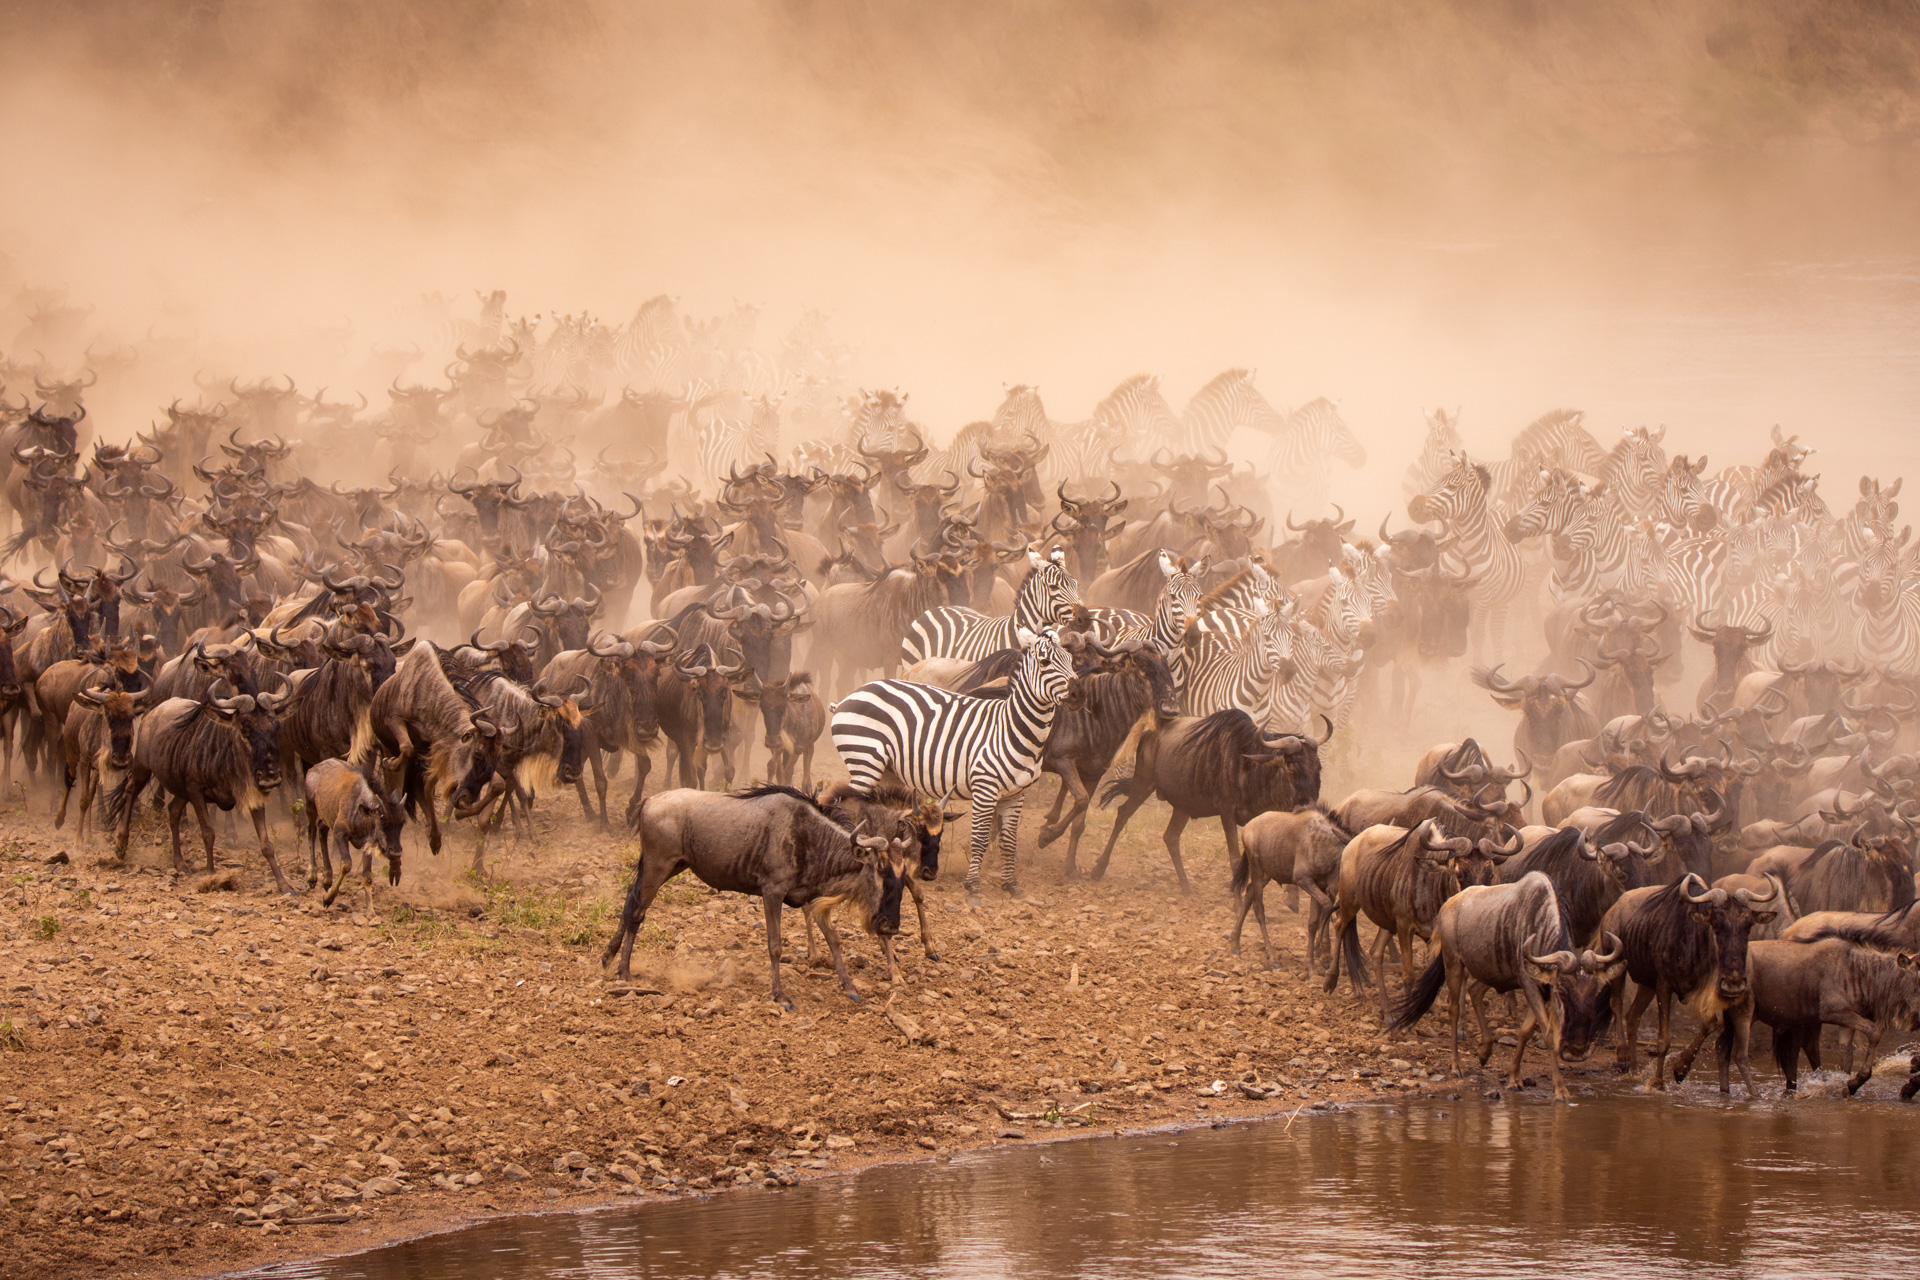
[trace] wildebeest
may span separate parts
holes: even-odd
[[[1284,884],[1304,892],[1309,900],[1306,953],[1309,976],[1318,973],[1318,949],[1336,906],[1329,892],[1337,884],[1342,852],[1352,836],[1317,805],[1260,814],[1247,823],[1240,833],[1243,856],[1234,871],[1232,889],[1237,903],[1230,950],[1239,955],[1242,927],[1251,908],[1262,933],[1263,953],[1268,969],[1275,967],[1264,907],[1264,888],[1269,881]]]
[[[1591,664],[1581,659],[1589,674],[1583,682],[1555,675],[1507,680],[1500,675],[1500,667],[1473,669],[1472,680],[1490,692],[1497,704],[1522,713],[1522,723],[1516,728],[1514,742],[1516,756],[1523,753],[1532,760],[1551,760],[1559,747],[1568,742],[1591,737],[1599,727],[1595,716],[1580,691],[1593,683],[1597,674]]]
[[[603,634],[592,636],[586,649],[560,652],[541,674],[544,681],[552,687],[570,688],[586,681],[586,696],[596,709],[582,724],[582,755],[592,772],[602,830],[608,826],[607,796],[608,769],[603,759],[604,753],[626,751],[633,759],[636,781],[625,811],[630,825],[637,812],[652,765],[650,747],[659,735],[658,699],[659,660],[673,649],[676,638],[668,631],[663,638],[637,638]],[[575,783],[584,814],[590,819],[595,816],[583,776]]]
[[[1577,946],[1590,946],[1605,914],[1622,893],[1652,884],[1645,857],[1653,848],[1615,839],[1601,844],[1587,838],[1580,829],[1568,827],[1555,832],[1509,860],[1501,868],[1502,879],[1515,882],[1530,872],[1544,873],[1552,883],[1561,910],[1566,916],[1570,936]]]
[[[736,694],[760,710],[769,759],[768,776],[775,784],[793,785],[796,762],[802,769],[801,789],[813,790],[812,765],[817,743],[828,721],[825,703],[815,692],[811,672],[797,672],[780,679],[765,681],[757,677],[736,688]]]
[[[1042,769],[1056,774],[1061,783],[1037,843],[1044,849],[1066,831],[1071,831],[1063,879],[1068,882],[1078,881],[1077,852],[1084,829],[1091,787],[1096,786],[1141,718],[1151,713],[1161,722],[1171,722],[1178,714],[1177,692],[1164,654],[1157,646],[1137,640],[1129,640],[1110,650],[1090,638],[1089,647],[1103,657],[1107,668],[1081,677],[1082,705],[1063,709],[1056,715],[1046,746]],[[1062,810],[1071,798],[1072,807],[1063,817]]]
[[[168,810],[174,872],[185,872],[179,828],[187,806],[192,806],[201,829],[209,874],[214,871],[215,836],[207,805],[227,811],[239,806],[249,814],[260,842],[261,852],[281,892],[293,892],[277,862],[266,822],[265,798],[282,780],[275,713],[283,696],[265,692],[257,696],[236,694],[223,682],[215,685],[201,700],[168,699],[144,714],[135,732],[131,764],[125,776],[108,794],[109,813],[117,822],[116,857],[125,859],[136,802],[150,780],[172,795]]]
[[[725,783],[731,785],[733,778],[733,756],[726,742],[733,730],[732,709],[734,689],[747,683],[752,674],[744,663],[722,664],[708,646],[703,643],[676,655],[673,665],[660,671],[657,678],[658,711],[661,727],[678,756],[681,787],[705,786],[709,759],[719,757]]]
[[[1459,1042],[1463,986],[1471,999],[1480,1031],[1478,1058],[1484,1066],[1495,1044],[1482,1002],[1483,992],[1523,991],[1529,1012],[1519,1031],[1508,1087],[1519,1087],[1525,1050],[1535,1030],[1545,1039],[1556,1099],[1569,1097],[1560,1072],[1561,1057],[1583,1057],[1610,1022],[1609,982],[1625,964],[1619,938],[1607,936],[1603,951],[1579,950],[1568,930],[1551,881],[1540,871],[1531,871],[1509,884],[1467,886],[1440,906],[1434,929],[1439,951],[1416,984],[1411,984],[1390,1025],[1395,1031],[1410,1027],[1430,1009],[1443,983],[1449,991],[1453,1075],[1460,1075]]]
[[[904,880],[904,888],[914,901],[923,949],[928,960],[939,961],[931,936],[924,895],[917,882],[937,879],[944,824],[965,815],[945,813],[939,801],[920,801],[913,789],[885,780],[867,795],[843,782],[824,789],[818,798],[821,806],[843,829],[861,829],[879,837],[900,841],[911,872]],[[882,929],[879,933],[891,983],[899,981],[892,945],[894,933]],[[811,916],[808,923],[809,964],[813,958]]]
[[[442,668],[442,654],[429,643],[419,642],[403,657],[394,675],[376,691],[369,712],[371,740],[350,762],[371,765],[375,750],[388,761],[387,789],[403,793],[410,813],[424,816],[431,851],[437,855],[441,846],[438,805],[447,802],[453,815],[464,817],[477,813],[488,799],[487,786],[494,776],[499,728],[475,703],[458,693]]]
[[[145,707],[145,692],[130,693],[102,684],[80,689],[62,727],[62,744],[66,761],[65,784],[54,826],[63,827],[75,782],[80,784],[77,835],[82,842],[86,839],[90,809],[103,771],[112,770],[117,776],[131,765],[135,719]]]
[[[1722,1092],[1728,1091],[1729,1053],[1738,1059],[1750,1098],[1754,1095],[1746,1044],[1751,1012],[1747,986],[1746,960],[1751,928],[1772,918],[1772,911],[1758,909],[1774,899],[1743,888],[1728,894],[1691,873],[1664,887],[1636,889],[1625,894],[1608,910],[1601,928],[1618,935],[1627,945],[1626,973],[1637,985],[1632,1005],[1625,1013],[1620,1038],[1619,1067],[1630,1071],[1639,1021],[1650,1001],[1659,1001],[1659,1023],[1651,1085],[1664,1089],[1666,1057],[1671,1045],[1671,1005],[1676,996],[1690,1003],[1705,1030],[1729,1015],[1735,1020],[1720,1060]],[[1624,1000],[1624,977],[1614,979],[1614,1005],[1617,1015]]]
[[[322,905],[331,906],[352,871],[354,851],[361,852],[361,875],[367,909],[371,910],[372,850],[366,846],[375,839],[386,858],[389,886],[398,886],[401,873],[401,831],[406,817],[400,796],[386,792],[380,772],[374,767],[358,768],[338,759],[323,761],[307,771],[303,779],[309,849],[308,886],[319,882],[327,886]],[[342,860],[337,880],[333,875],[332,854]]]
[[[1862,826],[1846,841],[1826,841],[1788,871],[1786,879],[1789,896],[1801,914],[1834,911],[1857,912],[1885,912],[1903,907],[1915,900],[1912,856],[1904,843],[1894,836],[1869,835]]]
[[[1441,903],[1467,885],[1494,883],[1499,863],[1522,847],[1517,830],[1504,848],[1487,839],[1443,836],[1436,821],[1427,818],[1411,829],[1386,825],[1370,826],[1358,832],[1342,852],[1333,935],[1335,942],[1324,990],[1335,991],[1343,957],[1356,995],[1368,980],[1358,938],[1358,917],[1363,914],[1380,929],[1374,948],[1383,1023],[1389,1019],[1384,966],[1387,941],[1397,937],[1406,989],[1414,985],[1412,938],[1430,939]]]
[[[27,625],[30,619],[0,603],[0,786],[10,786],[12,781],[15,728],[28,704],[26,689],[21,682],[15,660],[14,639]]]
[[[1438,787],[1461,799],[1469,798],[1488,782],[1509,782],[1521,780],[1532,773],[1532,764],[1522,752],[1520,759],[1523,763],[1505,771],[1493,766],[1476,740],[1470,737],[1459,743],[1442,743],[1428,749],[1416,764],[1414,782],[1416,787],[1431,786]]]
[[[1920,968],[1909,951],[1885,952],[1857,945],[1842,937],[1828,936],[1809,942],[1782,940],[1753,942],[1748,951],[1754,1016],[1773,1028],[1776,1059],[1786,1079],[1786,1093],[1797,1090],[1799,1054],[1805,1049],[1813,1066],[1819,1066],[1819,1037],[1823,1024],[1842,1027],[1852,1064],[1846,1090],[1854,1095],[1873,1073],[1875,1049],[1887,1028],[1908,1032],[1920,1027]]]
[[[619,956],[618,977],[629,977],[632,943],[660,886],[685,869],[714,889],[759,897],[763,904],[774,1001],[791,1010],[782,988],[780,966],[782,905],[807,910],[822,927],[843,990],[850,999],[860,1000],[848,974],[828,914],[842,903],[851,905],[868,932],[898,932],[905,857],[889,839],[841,829],[814,800],[790,788],[768,787],[738,795],[681,788],[660,793],[642,802],[639,825],[641,852],[614,936],[603,951],[602,966]]]
[[[1194,817],[1219,817],[1231,865],[1236,868],[1241,858],[1238,830],[1260,813],[1292,809],[1318,800],[1320,781],[1319,747],[1332,737],[1331,722],[1323,739],[1291,734],[1266,738],[1243,710],[1228,709],[1203,717],[1179,717],[1139,743],[1132,775],[1113,780],[1101,793],[1103,806],[1125,794],[1106,844],[1090,875],[1097,881],[1103,876],[1122,829],[1148,797],[1156,794],[1174,810],[1163,837],[1183,893],[1192,891],[1180,857],[1180,833]]]

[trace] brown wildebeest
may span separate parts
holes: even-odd
[[[186,809],[191,804],[201,829],[209,875],[214,871],[215,836],[207,805],[226,810],[245,808],[253,822],[263,855],[281,893],[293,892],[278,864],[265,819],[266,795],[281,782],[276,713],[284,694],[235,695],[224,681],[215,684],[201,701],[171,698],[145,713],[135,732],[130,769],[107,796],[109,813],[117,820],[116,856],[124,861],[136,802],[150,780],[172,795],[168,813],[175,873],[185,871],[179,828]]]
[[[66,761],[66,781],[55,823],[56,830],[64,824],[74,782],[80,783],[77,836],[85,842],[90,810],[103,770],[124,771],[131,766],[135,718],[145,709],[145,690],[132,693],[98,685],[79,690],[61,728]]]
[[[816,746],[828,720],[824,701],[816,695],[811,672],[802,672],[766,682],[756,676],[734,690],[737,696],[759,708],[765,734],[765,743],[769,756],[768,773],[773,783],[793,786],[796,762],[802,770],[801,790],[813,789],[812,766]]]
[[[1522,839],[1515,829],[1504,846],[1488,838],[1444,837],[1434,819],[1426,819],[1411,829],[1379,824],[1360,831],[1342,852],[1336,917],[1333,931],[1336,942],[1324,988],[1329,993],[1336,989],[1343,954],[1356,995],[1369,980],[1358,937],[1358,918],[1362,913],[1380,929],[1374,948],[1383,1023],[1389,1019],[1384,966],[1388,939],[1398,937],[1405,989],[1414,985],[1412,941],[1415,936],[1429,941],[1441,904],[1465,885],[1494,883],[1500,863],[1521,849]]]
[[[371,735],[364,753],[356,752],[354,763],[372,763],[375,748],[389,762],[389,790],[402,791],[410,814],[419,814],[426,824],[430,851],[437,854],[441,846],[438,805],[447,803],[453,816],[468,817],[480,811],[491,797],[487,784],[494,779],[499,729],[480,707],[457,692],[443,669],[443,654],[428,642],[419,642],[402,658],[394,675],[375,690],[369,712]]]
[[[1288,812],[1269,812],[1255,817],[1241,831],[1243,856],[1235,869],[1232,887],[1236,900],[1236,916],[1229,949],[1239,955],[1242,929],[1250,908],[1261,930],[1264,960],[1269,969],[1275,968],[1264,906],[1264,889],[1268,882],[1281,883],[1305,892],[1309,899],[1306,954],[1309,976],[1317,974],[1319,947],[1336,906],[1328,891],[1337,883],[1342,852],[1352,836],[1317,805]]]
[[[327,760],[308,770],[303,779],[309,847],[309,887],[319,881],[327,886],[322,905],[331,906],[352,871],[355,851],[361,852],[361,875],[367,910],[371,911],[372,855],[368,842],[376,840],[387,860],[388,884],[397,887],[401,873],[401,833],[406,816],[399,796],[384,791],[381,773],[376,767],[357,768],[341,760]],[[342,860],[338,879],[333,878],[332,854]],[[316,875],[324,866],[324,877]]]
[[[1459,743],[1442,743],[1428,749],[1416,764],[1414,782],[1416,787],[1430,786],[1439,787],[1459,799],[1467,799],[1488,783],[1508,783],[1528,777],[1532,771],[1532,764],[1523,751],[1518,757],[1525,764],[1504,770],[1492,765],[1475,739],[1470,737]]]
[[[1819,1037],[1823,1024],[1842,1027],[1849,1058],[1848,1095],[1853,1095],[1872,1076],[1875,1050],[1886,1028],[1909,1032],[1920,1026],[1920,972],[1913,955],[1905,951],[1889,953],[1855,945],[1842,937],[1828,936],[1809,942],[1781,940],[1756,942],[1748,948],[1754,1016],[1774,1028],[1775,1057],[1786,1079],[1786,1093],[1797,1090],[1799,1053],[1805,1048],[1812,1066],[1819,1067]],[[1903,1088],[1903,1101],[1911,1098],[1913,1092]]]
[[[1692,872],[1667,886],[1637,889],[1622,895],[1602,920],[1602,929],[1620,936],[1628,948],[1625,974],[1612,982],[1616,1017],[1623,1004],[1625,975],[1637,984],[1634,999],[1624,1018],[1620,1037],[1619,1068],[1630,1071],[1639,1021],[1649,1003],[1659,1001],[1659,1027],[1651,1086],[1664,1089],[1666,1056],[1671,1046],[1671,1006],[1676,995],[1692,1005],[1702,1024],[1701,1043],[1709,1027],[1730,1018],[1729,1036],[1723,1038],[1720,1066],[1721,1092],[1730,1092],[1729,1055],[1737,1057],[1750,1098],[1754,1095],[1748,1051],[1752,1006],[1748,996],[1746,957],[1752,928],[1771,919],[1773,911],[1757,909],[1774,900],[1743,888],[1731,892],[1712,888]]]
[[[1443,983],[1449,991],[1453,1075],[1460,1076],[1459,1041],[1463,986],[1468,992],[1480,1030],[1479,1059],[1484,1066],[1495,1044],[1482,1002],[1483,992],[1523,992],[1529,1013],[1520,1030],[1507,1084],[1518,1088],[1526,1046],[1537,1030],[1545,1039],[1556,1100],[1569,1098],[1560,1071],[1561,1057],[1583,1057],[1610,1022],[1609,981],[1625,963],[1619,938],[1603,937],[1604,951],[1579,950],[1567,929],[1552,883],[1543,872],[1532,871],[1510,884],[1468,886],[1442,904],[1434,925],[1439,953],[1406,993],[1389,1026],[1394,1031],[1410,1027],[1430,1009]]]
[[[780,983],[781,906],[804,909],[822,927],[843,992],[856,1002],[861,1000],[848,975],[829,913],[841,904],[851,904],[868,932],[898,933],[905,856],[899,843],[843,829],[811,798],[790,788],[771,786],[735,795],[683,788],[659,793],[643,802],[638,826],[642,849],[616,931],[603,952],[603,967],[619,954],[618,977],[629,978],[632,943],[659,888],[684,869],[714,889],[757,896],[763,902],[774,1001],[791,1010]]]
[[[1329,721],[1326,739],[1287,734],[1268,739],[1242,710],[1226,709],[1204,717],[1179,717],[1139,744],[1133,776],[1115,779],[1100,793],[1103,805],[1126,795],[1102,853],[1091,872],[1093,880],[1102,878],[1122,829],[1146,799],[1157,793],[1174,811],[1163,838],[1184,894],[1192,891],[1180,857],[1180,833],[1195,816],[1220,818],[1231,866],[1240,863],[1239,828],[1261,813],[1292,809],[1318,800],[1320,780],[1319,748],[1333,733]]]
[[[929,961],[940,960],[932,941],[923,892],[916,881],[937,879],[944,824],[966,815],[945,813],[937,801],[922,802],[912,789],[887,779],[876,786],[871,794],[863,794],[846,783],[833,784],[820,795],[819,802],[837,824],[849,830],[860,828],[879,836],[900,842],[913,873],[905,878],[903,888],[914,900],[923,949]],[[900,982],[892,946],[895,933],[879,932],[891,984]],[[808,966],[814,964],[812,917],[807,916]]]

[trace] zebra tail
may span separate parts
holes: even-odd
[[[1100,796],[1100,808],[1111,807],[1115,800],[1127,795],[1131,790],[1134,781],[1130,774],[1112,780],[1102,790]]]
[[[1391,1032],[1408,1029],[1430,1010],[1445,982],[1445,965],[1443,956],[1436,954],[1413,987],[1408,990],[1394,1012],[1388,1028]],[[1357,928],[1354,933],[1357,941]]]

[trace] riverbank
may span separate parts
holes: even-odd
[[[789,966],[792,1014],[770,1004],[758,905],[683,880],[671,884],[644,928],[630,984],[604,979],[597,962],[634,848],[572,819],[543,815],[536,847],[495,850],[486,881],[454,875],[470,846],[433,858],[410,850],[403,891],[376,890],[373,913],[274,895],[256,853],[226,858],[216,882],[166,875],[163,828],[143,820],[129,868],[113,868],[12,805],[0,865],[6,878],[0,1103],[5,1109],[0,1228],[17,1245],[0,1260],[0,1277],[188,1275],[376,1244],[488,1215],[799,1181],[878,1160],[918,1158],[1040,1135],[1290,1112],[1317,1102],[1462,1086],[1429,1077],[1446,1066],[1427,1035],[1382,1039],[1375,1016],[1344,992],[1326,997],[1304,972],[1302,923],[1271,893],[1279,969],[1263,970],[1255,931],[1242,958],[1227,953],[1226,871],[1216,832],[1189,835],[1194,896],[1176,894],[1151,812],[1136,823],[1104,884],[1057,886],[1058,858],[1034,857],[1031,900],[969,899],[950,879],[927,886],[938,963],[922,955],[908,911],[903,989],[889,993],[871,940],[851,942],[863,1004],[848,1003],[828,972]]]

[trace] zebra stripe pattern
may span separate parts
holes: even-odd
[[[1071,622],[1080,602],[1076,583],[1065,567],[1065,549],[1056,547],[1046,560],[1030,550],[1031,570],[1016,595],[1012,616],[994,618],[969,608],[951,605],[929,610],[915,619],[901,645],[901,664],[910,665],[930,656],[974,661],[1017,646],[1018,632],[1036,633]]]
[[[920,792],[942,798],[964,794],[971,800],[971,837],[966,887],[977,891],[986,850],[997,832],[1003,856],[1003,887],[1015,893],[1015,858],[1022,793],[1037,777],[1055,713],[1074,683],[1071,661],[1051,633],[1028,643],[1003,698],[975,697],[902,680],[879,680],[862,686],[836,705],[829,728],[853,786],[869,794],[889,771]]]

